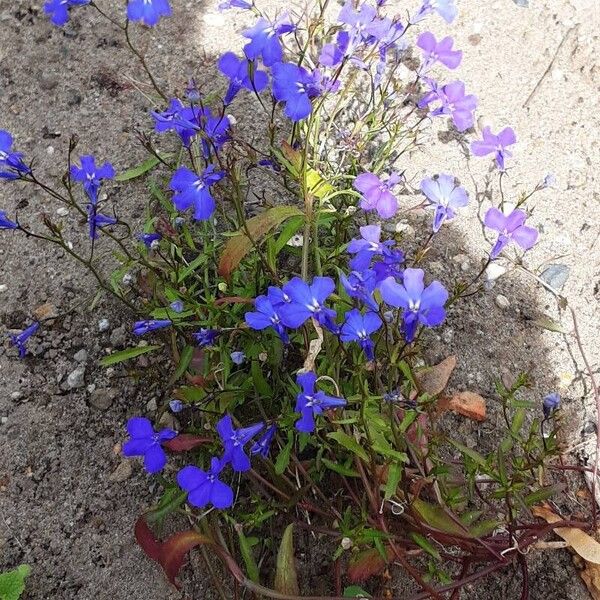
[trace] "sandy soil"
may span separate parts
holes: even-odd
[[[28,599],[180,598],[136,546],[131,531],[136,516],[156,495],[137,465],[123,466],[116,450],[127,418],[144,410],[155,393],[133,374],[98,369],[97,360],[109,349],[126,345],[130,318],[106,301],[92,313],[75,306],[93,291],[93,282],[62,254],[4,234],[0,238],[0,319],[4,330],[20,327],[34,308],[50,301],[61,312],[76,309],[38,337],[31,357],[19,362],[5,343],[0,350],[0,571],[25,561],[33,566]],[[509,196],[532,187],[549,172],[556,174],[557,187],[535,196],[533,224],[544,227],[541,242],[524,260],[529,269],[539,272],[550,263],[569,267],[569,276],[562,292],[577,311],[583,340],[596,373],[599,363],[597,322],[600,297],[600,202],[599,165],[600,13],[596,0],[530,0],[530,8],[520,8],[511,0],[459,0],[460,19],[450,28],[437,18],[430,26],[434,31],[451,33],[466,54],[459,75],[480,99],[479,114],[496,129],[512,124],[520,139],[504,191]],[[0,0],[0,127],[10,130],[27,156],[35,156],[38,170],[49,176],[62,170],[70,133],[79,135],[82,152],[91,152],[122,170],[139,162],[145,154],[135,140],[135,129],[148,127],[148,100],[136,89],[142,76],[124,48],[118,32],[85,9],[75,10],[71,24],[63,32],[52,27],[41,13],[40,4],[24,0]],[[460,362],[451,386],[492,396],[494,378],[531,369],[539,399],[549,390],[561,388],[573,447],[590,434],[595,418],[581,360],[571,340],[532,325],[542,314],[558,317],[552,296],[517,270],[504,277],[492,291],[457,308],[428,351],[431,361],[456,352]],[[247,16],[219,16],[215,0],[173,1],[175,17],[139,36],[161,81],[176,95],[194,74],[204,86],[214,86],[214,74],[207,66],[215,55],[241,45],[234,33],[248,22]],[[430,268],[443,279],[477,270],[484,250],[475,202],[461,221],[444,232]],[[445,125],[437,123],[422,154],[412,156],[407,168],[417,182],[424,173],[450,172],[460,177],[475,198],[473,180],[481,182],[490,163],[466,158],[447,134]],[[531,599],[562,600],[587,597],[566,551],[531,558]],[[21,186],[0,185],[0,206],[35,224],[45,210],[57,219],[56,209],[37,193]],[[143,184],[110,186],[109,197],[121,213],[139,224],[146,200]],[[517,598],[519,577],[511,572],[465,592],[464,598]],[[495,428],[494,412],[481,428],[454,417],[454,425],[469,444],[486,444]],[[203,589],[203,573],[196,571],[188,589],[194,598],[211,598]],[[79,364],[86,366],[83,386],[69,390],[66,380]],[[98,334],[98,320],[109,318],[109,331]],[[236,109],[240,120],[252,113],[242,105]],[[509,304],[501,309],[497,294],[508,297]],[[265,0],[261,5],[279,6],[275,0]],[[75,214],[63,218],[74,226]]]

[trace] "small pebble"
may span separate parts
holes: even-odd
[[[133,471],[131,461],[129,460],[123,460],[117,467],[109,477],[109,481],[117,483],[123,482],[130,478]]]
[[[152,413],[156,412],[157,410],[157,399],[154,397],[147,402],[146,407],[146,411]]]
[[[507,297],[501,294],[498,294],[495,299],[495,302],[498,307],[504,310],[508,309],[510,306],[510,302]]]
[[[69,389],[75,389],[83,387],[85,384],[85,368],[82,364],[74,370],[68,375],[66,383]]]
[[[110,326],[108,319],[100,319],[98,323],[98,329],[100,332],[104,332],[108,330]]]
[[[79,363],[83,363],[87,362],[88,358],[88,352],[84,349],[80,349],[74,356],[74,360]]]
[[[59,207],[56,212],[59,216],[64,217],[68,215],[69,213],[69,211],[67,207]]]

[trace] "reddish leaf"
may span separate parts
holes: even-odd
[[[369,549],[360,552],[353,558],[348,567],[347,576],[351,583],[360,583],[364,582],[370,578],[378,575],[382,573],[387,565],[386,561],[377,549]],[[385,548],[389,558],[391,553],[389,548]]]
[[[191,434],[180,434],[176,437],[161,444],[171,452],[183,452],[191,450],[205,444],[213,442],[212,438],[205,437],[201,437]]]
[[[139,518],[135,525],[135,529],[134,532],[137,542],[145,553],[152,559],[160,563],[161,551],[161,544],[157,541],[152,532],[143,518]]]

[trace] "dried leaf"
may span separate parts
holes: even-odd
[[[162,445],[170,451],[175,453],[188,451],[198,447],[213,442],[212,438],[198,436],[191,434],[180,434],[172,439],[162,443]]]
[[[383,572],[387,563],[381,553],[376,548],[371,548],[360,552],[353,558],[348,566],[347,573],[348,580],[352,583],[362,583],[366,581],[371,577],[377,576]],[[390,550],[386,549],[389,558],[391,554]]]
[[[311,320],[317,334],[317,338],[310,341],[308,353],[303,366],[303,372],[315,371],[315,361],[322,348],[323,340],[323,332],[321,327],[317,321],[313,318]]]
[[[486,420],[486,400],[481,396],[473,392],[464,391],[454,395],[448,400],[444,401],[444,406],[450,410],[466,417],[480,422]]]
[[[297,578],[294,555],[293,538],[293,524],[289,524],[285,529],[279,549],[276,564],[276,571],[274,583],[274,590],[283,594],[296,595],[300,594]]]
[[[438,364],[418,372],[415,376],[419,389],[423,392],[433,396],[440,394],[446,387],[451,375],[455,368],[457,363],[456,356],[452,355],[447,358]]]
[[[593,538],[581,530],[573,527],[559,527],[554,529],[555,533],[564,539],[581,558],[588,562],[596,565],[600,565],[600,544]],[[554,523],[564,520],[545,506],[537,506],[532,508],[533,514],[545,520],[549,523]]]
[[[586,568],[581,572],[581,576],[591,596],[595,600],[600,600],[600,566],[589,562],[585,562]]]

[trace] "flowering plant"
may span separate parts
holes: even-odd
[[[147,74],[157,103],[148,114],[156,135],[141,137],[150,159],[118,176],[112,165],[87,154],[74,160],[77,138],[72,138],[62,189],[41,182],[7,131],[0,131],[0,176],[13,184],[34,185],[81,214],[89,229],[90,253],[72,247],[62,224],[43,218],[43,233],[0,210],[0,228],[58,245],[93,273],[101,289],[125,304],[132,312],[132,334],[158,340],[105,357],[104,364],[115,364],[170,348],[173,367],[159,424],[137,415],[128,420],[124,455],[142,457],[144,469],[158,477],[163,489],[159,504],[135,525],[138,541],[174,582],[185,552],[195,545],[211,546],[240,585],[266,597],[299,598],[290,527],[303,528],[327,542],[335,572],[330,585],[336,597],[367,593],[350,585],[360,583],[383,599],[393,579],[376,579],[393,564],[409,575],[420,589],[412,598],[437,597],[511,563],[549,527],[529,522],[531,506],[557,491],[546,464],[559,453],[554,426],[558,397],[546,396],[540,418],[527,420],[526,377],[497,388],[507,430],[497,451],[483,454],[455,439],[439,417],[449,408],[444,385],[429,385],[418,362],[433,328],[441,327],[455,304],[480,291],[494,279],[494,265],[534,246],[539,232],[527,223],[529,193],[511,204],[503,198],[487,209],[482,224],[498,236],[492,245],[486,239],[481,271],[471,281],[441,282],[428,275],[427,254],[443,228],[451,227],[469,203],[469,191],[452,174],[432,172],[413,188],[405,155],[435,118],[448,119],[449,126],[471,136],[477,101],[460,80],[446,82],[445,69],[457,70],[463,56],[449,37],[439,40],[430,32],[412,35],[417,24],[436,15],[451,23],[457,11],[453,0],[426,0],[407,20],[386,14],[386,1],[335,4],[322,0],[301,18],[286,13],[265,16],[252,0],[228,0],[220,8],[253,12],[256,24],[241,33],[246,40],[242,54],[227,52],[215,64],[222,77],[221,96],[190,81],[184,98],[168,97],[131,39],[131,22],[153,26],[172,12],[168,0],[129,0],[124,24],[90,0],[47,1],[45,10],[56,25],[65,25],[74,6],[95,9],[124,31],[129,46]],[[101,189],[116,178],[121,182],[140,177],[149,178],[153,209],[142,231],[133,231],[117,214],[107,215]],[[506,176],[515,133],[508,127],[496,134],[488,126],[470,145],[474,156],[493,155],[499,179]],[[177,510],[189,516],[194,528],[159,544],[148,528]],[[264,123],[263,138],[249,141],[234,116],[240,98],[253,102]],[[394,228],[394,219],[431,209],[426,235],[406,235]],[[119,264],[107,278],[94,248],[113,243]],[[24,358],[27,340],[44,324],[36,321],[10,339]],[[275,524],[285,530],[279,551],[262,534]],[[277,571],[272,591],[269,570]]]

